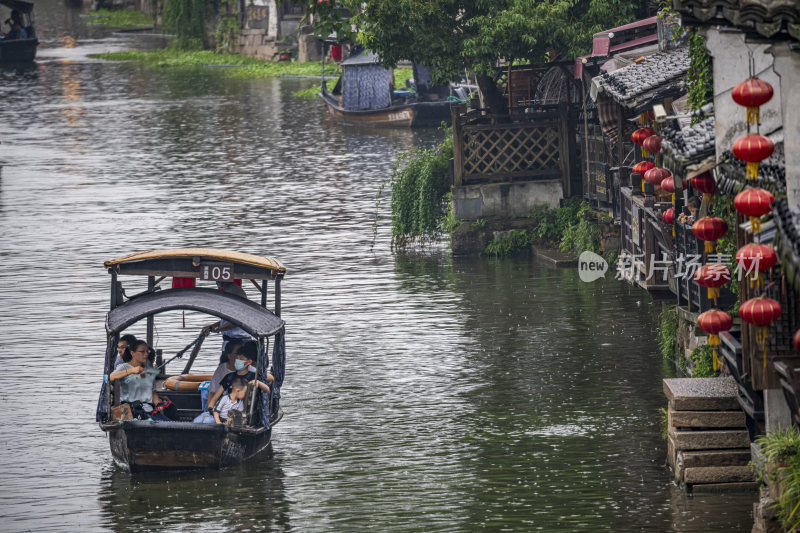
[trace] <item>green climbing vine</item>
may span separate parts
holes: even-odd
[[[692,373],[692,377],[714,377],[718,373],[713,368],[713,347],[707,344],[696,347],[691,353],[690,357],[694,364],[694,367]]]
[[[450,191],[449,162],[453,155],[453,136],[451,128],[444,128],[445,141],[433,148],[411,150],[400,155],[394,166],[391,177],[388,182],[391,186],[392,240],[393,246],[403,247],[410,242],[436,238],[442,232],[442,222],[448,215],[448,195]],[[376,204],[376,222],[377,211],[386,182],[379,189]]]
[[[236,46],[238,41],[239,27],[239,17],[235,15],[226,15],[220,17],[215,30],[214,39],[215,49],[216,53],[228,53],[236,51]]]
[[[713,76],[712,59],[705,45],[705,39],[696,29],[692,29],[689,36],[689,51],[690,65],[687,73],[688,101],[691,110],[698,110],[713,99]],[[692,118],[692,124],[700,121],[703,117]]]
[[[179,50],[202,50],[205,39],[205,17],[208,0],[181,0],[165,2],[162,15],[163,25],[166,30],[176,35],[170,46]]]
[[[678,322],[677,307],[673,305],[663,310],[659,316],[659,325],[657,337],[659,348],[664,358],[670,360],[675,357],[677,350],[677,340]]]

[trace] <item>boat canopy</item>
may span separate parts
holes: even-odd
[[[3,5],[12,9],[20,11],[22,13],[29,13],[33,11],[34,4],[20,0],[0,0],[0,5]]]
[[[114,308],[107,314],[106,327],[110,334],[118,334],[131,325],[146,317],[172,310],[195,310],[216,316],[239,326],[254,337],[267,337],[275,334],[283,328],[285,323],[273,313],[255,303],[224,291],[205,288],[176,288],[144,294],[134,298]]]
[[[362,50],[355,52],[346,60],[340,64],[343,68],[342,83],[342,106],[346,111],[377,110],[391,106],[391,94],[390,90],[392,71],[381,65],[380,58],[376,55]]]
[[[283,276],[286,272],[286,268],[277,258],[263,257],[245,253],[207,248],[180,248],[137,252],[104,262],[104,266],[119,274],[158,275],[202,278],[203,263],[228,263],[234,265],[233,277],[237,279],[271,279]]]

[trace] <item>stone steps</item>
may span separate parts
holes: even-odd
[[[664,393],[669,401],[668,412],[668,462],[674,472],[676,482],[690,490],[710,491],[731,490],[752,490],[755,485],[754,473],[750,465],[750,439],[745,423],[745,416],[738,403],[736,382],[730,377],[716,378],[684,378],[663,380]]]

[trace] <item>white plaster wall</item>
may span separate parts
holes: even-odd
[[[783,117],[785,162],[786,166],[787,200],[790,206],[800,207],[800,97],[798,91],[800,91],[800,51],[790,50],[786,42],[772,46],[771,52],[774,57],[773,69],[780,79],[781,90],[780,97]]]
[[[745,41],[745,35],[738,30],[730,28],[708,28],[706,32],[706,46],[713,58],[714,94],[714,111],[716,122],[716,154],[718,161],[723,152],[731,149],[734,141],[746,133],[746,109],[733,101],[731,94],[734,87],[749,77],[749,51],[752,51],[755,67],[755,75],[773,86],[775,93],[772,99],[761,108],[761,134],[766,135],[780,127],[782,122],[780,80],[773,68],[773,57],[767,51],[771,45],[749,43]]]
[[[473,220],[485,217],[523,217],[529,215],[532,207],[536,205],[546,205],[550,208],[558,207],[563,196],[561,180],[539,180],[509,183],[496,183],[453,187],[454,210],[456,218],[463,220]]]

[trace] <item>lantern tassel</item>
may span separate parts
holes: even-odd
[[[642,146],[641,149],[642,156],[645,160],[646,159],[650,157],[650,154],[648,150]]]
[[[716,371],[718,370],[720,366],[718,361],[717,351],[716,347],[720,344],[720,340],[719,336],[715,334],[711,334],[708,338],[708,344],[713,347],[712,354],[713,352],[713,370]]]
[[[751,223],[751,233],[755,234],[756,233],[761,233],[761,218],[759,217],[749,217],[749,219]]]
[[[714,241],[704,241],[705,245],[704,248],[706,253],[713,253],[715,249],[714,246]]]
[[[708,294],[708,298],[711,299],[715,299],[719,298],[719,292],[720,294],[719,288],[711,287],[707,290]]]
[[[703,193],[703,202],[710,206],[713,202],[713,193]]]
[[[746,162],[746,180],[757,180],[758,170],[761,162]]]
[[[757,106],[747,106],[747,124],[760,124],[760,108]]]

